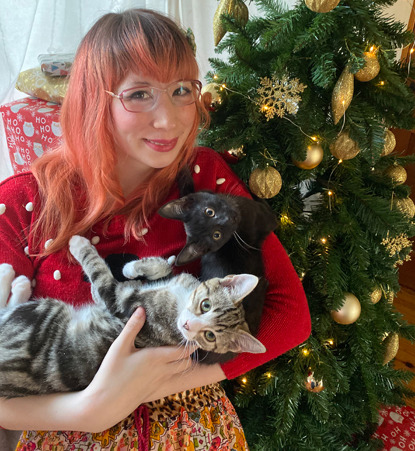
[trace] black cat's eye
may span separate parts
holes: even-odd
[[[211,331],[206,331],[205,334],[204,334],[207,341],[212,342],[216,340],[215,334]]]
[[[207,207],[204,212],[205,212],[206,216],[210,217],[214,217],[215,216],[215,212],[213,208]]]
[[[211,303],[208,299],[205,299],[201,302],[200,306],[202,313],[204,313],[208,312],[211,308]]]
[[[214,240],[220,240],[222,237],[222,235],[220,231],[215,231],[212,236]]]

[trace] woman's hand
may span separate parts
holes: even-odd
[[[195,347],[165,347],[136,349],[134,345],[135,337],[145,323],[145,313],[143,308],[139,307],[128,321],[118,338],[114,341],[93,380],[84,391],[86,406],[97,422],[96,430],[100,431],[122,420],[138,406],[142,403],[151,399],[159,399],[157,393],[170,382],[171,378],[181,375],[185,372],[190,371],[194,364],[190,356],[194,351]]]

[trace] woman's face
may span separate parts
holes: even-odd
[[[172,163],[179,153],[192,128],[196,112],[196,103],[184,106],[177,106],[173,104],[168,93],[161,91],[154,107],[149,111],[139,113],[126,111],[120,99],[114,98],[111,106],[111,110],[115,131],[115,142],[118,159],[117,169],[124,195],[128,195],[134,188],[148,177],[154,169],[166,167]],[[148,76],[143,76],[139,74],[129,73],[116,89],[115,93],[118,94],[127,89],[139,86],[150,86],[163,89],[176,80],[170,80],[166,83],[161,83]]]

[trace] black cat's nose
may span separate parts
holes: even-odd
[[[186,322],[183,326],[183,327],[185,330],[189,330],[188,320],[187,322],[186,320]]]

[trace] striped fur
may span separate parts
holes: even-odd
[[[151,257],[133,262],[129,267],[129,276],[141,275],[149,280],[145,283],[134,280],[123,282],[116,281],[108,267],[88,240],[75,235],[70,242],[70,251],[79,262],[90,281],[94,303],[77,309],[57,299],[43,298],[0,309],[0,397],[14,397],[46,393],[80,390],[87,386],[94,376],[110,345],[119,334],[127,320],[139,305],[146,309],[146,322],[135,341],[137,347],[186,344],[194,341],[203,349],[221,353],[229,351],[264,352],[264,346],[249,334],[241,302],[243,297],[255,287],[257,280],[256,276],[246,275],[212,279],[201,283],[189,273],[171,277],[171,265],[160,257]],[[216,335],[214,341],[205,340],[206,330]],[[209,311],[201,311],[202,301],[204,306],[211,305]]]

